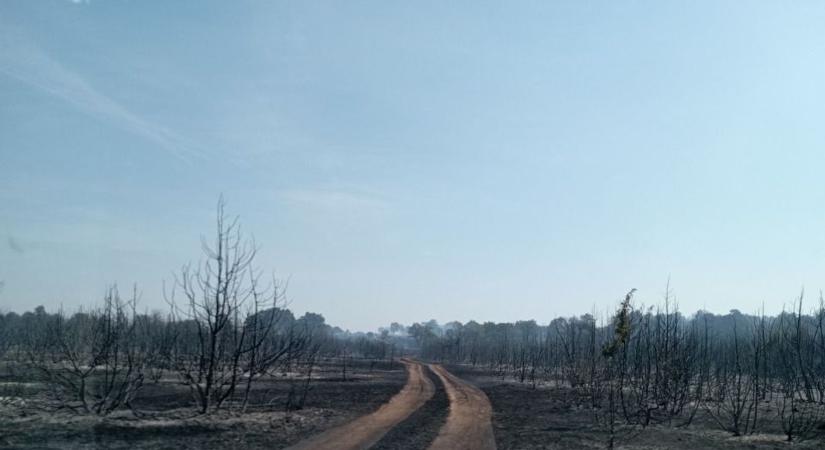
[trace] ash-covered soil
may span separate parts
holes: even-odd
[[[33,408],[31,401],[24,405],[0,402],[0,448],[41,449],[223,449],[270,449],[286,447],[320,431],[340,424],[376,409],[399,391],[407,380],[402,364],[375,363],[354,360],[347,368],[346,379],[339,364],[324,364],[313,380],[303,409],[286,412],[284,405],[291,392],[300,387],[301,380],[286,376],[260,382],[253,392],[247,413],[229,410],[203,415],[195,414],[188,388],[177,384],[172,377],[157,384],[148,383],[134,403],[140,413],[138,417],[128,411],[119,411],[105,418],[76,414],[66,411],[46,411]],[[37,392],[28,392],[28,396],[36,396]],[[6,383],[15,383],[7,378]]]
[[[530,385],[502,379],[482,369],[456,365],[446,366],[453,374],[471,382],[482,389],[488,397],[493,407],[493,427],[498,449],[583,449],[606,448],[608,437],[606,430],[594,425],[593,413],[571,389],[561,387],[539,386],[535,389]],[[709,418],[700,413],[692,425],[688,427],[653,425],[643,429],[622,429],[618,434],[615,448],[632,449],[818,449],[825,448],[825,440],[815,439],[791,443],[785,442],[785,436],[778,432],[774,433],[735,437],[715,426]]]
[[[411,450],[426,449],[435,439],[446,420],[449,410],[449,400],[444,386],[439,377],[435,375],[429,367],[425,366],[426,374],[435,387],[435,392],[432,398],[404,421],[391,430],[375,445],[370,449],[377,450]]]

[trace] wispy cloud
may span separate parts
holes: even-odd
[[[371,195],[340,190],[328,189],[294,189],[281,191],[279,196],[286,202],[326,212],[351,213],[378,212],[386,210],[389,206],[386,201]]]
[[[83,112],[111,123],[121,129],[146,139],[176,157],[188,162],[192,157],[204,156],[193,143],[164,126],[145,119],[98,90],[78,73],[66,67],[9,24],[0,22],[0,74],[20,81],[67,102]]]

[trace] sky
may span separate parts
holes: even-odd
[[[257,266],[289,281],[288,297],[295,312],[317,311],[332,324],[354,330],[373,330],[390,322],[551,320],[555,317],[610,311],[629,289],[636,288],[639,305],[659,303],[668,282],[682,311],[780,311],[805,289],[811,307],[825,283],[825,126],[825,2],[538,1],[534,2],[428,1],[30,1],[1,0],[0,11],[0,310],[75,308],[98,301],[112,282],[127,290],[136,283],[146,310],[166,310],[162,288],[184,264],[200,260],[200,238],[213,232],[215,205],[220,194],[260,246]]]

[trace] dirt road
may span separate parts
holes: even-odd
[[[487,397],[481,390],[453,375],[439,365],[433,364],[429,366],[438,376],[445,386],[450,402],[450,412],[445,423],[429,450],[496,450],[496,445],[491,423],[492,407]]]
[[[290,450],[347,450],[366,449],[376,443],[391,429],[406,418],[430,399],[435,391],[434,385],[424,373],[424,366],[416,361],[402,360],[408,371],[408,380],[404,388],[389,401],[376,411],[345,424],[323,432],[288,448]]]

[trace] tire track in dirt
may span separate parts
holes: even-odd
[[[436,364],[428,365],[439,377],[445,386],[450,402],[450,410],[447,420],[429,450],[496,450],[496,445],[491,422],[492,408],[487,396],[481,390],[469,383],[453,375],[441,366]]]
[[[424,373],[424,366],[418,362],[402,359],[401,361],[406,367],[408,374],[408,380],[404,388],[389,401],[374,412],[337,427],[325,431],[288,448],[288,450],[350,450],[367,449],[376,443],[390,430],[403,421],[432,397],[435,391],[434,385]]]
[[[445,423],[449,412],[449,400],[444,385],[435,373],[429,368],[424,366],[425,373],[435,386],[435,392],[433,397],[401,423],[396,426],[386,434],[369,450],[419,450],[427,448],[434,440]]]

